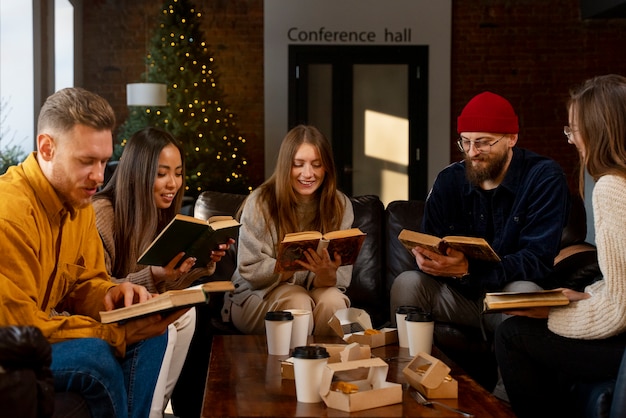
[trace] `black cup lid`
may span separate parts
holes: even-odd
[[[421,311],[421,309],[415,306],[400,306],[396,308],[396,313],[401,314],[407,314],[413,312],[417,312]]]
[[[265,318],[266,320],[275,321],[286,321],[293,320],[293,315],[291,312],[285,311],[270,311],[266,313]]]
[[[412,312],[408,313],[406,317],[406,321],[415,322],[431,322],[433,321],[432,314],[427,312],[419,311],[415,312]]]
[[[329,354],[325,347],[317,346],[300,346],[293,349],[292,357],[302,359],[319,359],[328,358]]]

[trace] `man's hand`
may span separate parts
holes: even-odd
[[[411,250],[415,257],[417,264],[421,271],[434,276],[447,277],[460,277],[468,272],[469,263],[465,255],[461,252],[451,248],[447,248],[447,255],[442,255],[420,247],[416,247]]]
[[[184,309],[178,310],[165,316],[157,314],[128,321],[124,325],[126,332],[126,344],[129,345],[140,341],[146,339],[163,334],[171,323],[187,312],[191,308],[186,308]]]
[[[123,282],[116,286],[110,288],[104,298],[104,308],[108,311],[117,308],[131,305],[136,303],[143,302],[151,298],[152,296],[145,287],[128,282]]]
[[[166,331],[169,324],[173,322],[190,309],[186,308],[174,312],[164,316],[156,314],[128,321],[124,326],[126,330],[126,343],[131,344],[159,335]],[[109,310],[146,301],[153,297],[145,287],[128,282],[124,282],[111,288],[105,296],[104,301],[105,309]]]

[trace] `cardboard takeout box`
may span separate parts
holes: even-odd
[[[379,358],[371,358],[352,361],[327,364],[323,372],[320,387],[320,394],[327,407],[349,412],[357,411],[394,404],[402,402],[402,385],[400,384],[386,381],[389,365]],[[333,380],[340,380],[358,386],[358,391],[350,393],[332,389]],[[356,380],[348,379],[352,372]]]
[[[449,375],[450,369],[447,365],[440,360],[424,352],[419,352],[413,359],[403,370],[403,374],[407,379],[410,385],[428,398],[458,398],[458,382]]]
[[[334,316],[329,321],[329,325],[335,332],[339,336],[349,343],[356,342],[360,344],[364,344],[374,348],[398,342],[398,334],[396,328],[384,328],[378,333],[367,335],[368,330],[373,330],[370,316],[366,311],[356,308],[345,308],[335,312]]]

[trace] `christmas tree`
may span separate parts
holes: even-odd
[[[219,86],[214,60],[202,36],[199,22],[201,15],[189,0],[169,0],[162,8],[158,23],[158,28],[150,42],[146,59],[147,71],[141,76],[144,82],[167,84],[167,105],[158,107],[131,106],[128,118],[121,127],[113,158],[119,158],[126,142],[135,132],[147,126],[155,126],[166,130],[179,140],[185,155],[186,173],[186,195],[195,197],[203,191],[210,190],[237,193],[247,193],[251,189],[246,171],[247,161],[244,152],[246,139],[238,133],[235,115],[229,112],[222,101],[223,93]]]

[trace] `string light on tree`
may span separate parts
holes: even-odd
[[[152,37],[146,57],[147,71],[142,77],[146,81],[167,84],[167,105],[157,108],[133,106],[120,131],[114,157],[119,158],[127,140],[134,132],[147,126],[157,126],[168,130],[178,139],[184,152],[187,171],[186,194],[194,197],[205,190],[245,193],[251,190],[247,173],[247,159],[245,155],[246,138],[238,132],[236,116],[222,102],[224,95],[220,88],[217,68],[205,42],[200,27],[201,14],[189,0],[168,0],[161,9],[155,33]]]

